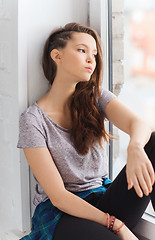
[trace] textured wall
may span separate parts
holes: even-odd
[[[0,137],[0,153],[1,151],[0,160],[0,229],[4,229],[8,226],[11,228],[16,228],[19,223],[20,226],[21,218],[21,212],[17,210],[21,209],[20,200],[20,175],[19,154],[16,148],[16,143],[18,132],[18,126],[17,122],[18,118],[18,54],[18,38],[17,31],[18,15],[17,0],[1,0],[0,3]]]
[[[122,85],[124,81],[124,71],[122,63],[122,61],[124,57],[124,45],[123,41],[124,37],[124,25],[123,14],[124,4],[124,0],[113,0],[112,3],[112,26],[113,44],[113,90],[116,95],[117,95],[120,93]]]
[[[118,96],[120,92],[124,82],[124,68],[122,62],[122,61],[124,57],[124,41],[123,43],[124,37],[124,21],[123,17],[124,5],[124,0],[112,0],[112,42],[113,54],[112,52],[113,60],[113,92]],[[115,161],[119,154],[119,139],[117,142],[115,139],[114,143],[113,152],[114,158],[113,160]],[[114,135],[118,138],[118,130],[114,125],[113,128]]]

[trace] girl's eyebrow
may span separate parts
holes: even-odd
[[[75,46],[82,45],[86,47],[89,48],[89,46],[85,44],[81,43],[82,44],[78,44]],[[97,49],[92,50],[96,52],[97,52]]]

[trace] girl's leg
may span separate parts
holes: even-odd
[[[155,132],[153,132],[151,136],[150,140],[145,146],[145,148],[144,148],[148,156],[152,163],[152,164],[155,171]],[[151,194],[150,195],[152,203],[154,209],[155,211],[155,183],[153,186],[153,190]]]
[[[140,219],[149,203],[150,199],[151,198],[154,208],[155,206],[155,187],[154,185],[152,193],[148,196],[143,195],[143,198],[138,197],[133,187],[131,190],[127,190],[126,168],[125,166],[123,169],[116,178],[107,190],[103,195],[92,193],[91,195],[84,199],[89,202],[101,210],[115,216],[119,219],[125,222],[126,225],[131,229],[133,229]],[[145,146],[145,150],[155,169],[155,132],[153,132],[149,141]]]
[[[137,224],[144,212],[149,202],[151,197],[154,207],[155,205],[155,186],[150,196],[144,196],[143,198],[139,198],[134,189],[127,190],[126,167],[125,166],[104,194],[94,193],[90,194],[89,196],[85,198],[86,201],[103,211],[115,216],[119,219],[125,222],[125,223],[131,230]],[[64,214],[57,224],[55,231],[53,240],[59,240],[63,239],[72,240],[72,239],[77,240],[84,240],[88,239],[97,240],[117,240],[120,238],[108,230],[103,226],[95,222],[88,220],[80,218],[75,217],[67,214]],[[154,132],[145,147],[145,150],[155,169],[155,132]]]
[[[111,232],[105,227],[100,224],[93,221],[72,216],[65,213],[61,218],[58,223],[55,230],[53,240],[60,240],[64,239],[71,240],[108,240],[120,240],[120,238],[118,236]]]

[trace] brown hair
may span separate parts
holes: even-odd
[[[100,96],[100,86],[102,82],[103,65],[102,58],[101,40],[99,36],[96,31],[89,27],[81,24],[75,23],[69,23],[64,26],[57,29],[51,33],[46,42],[44,47],[42,63],[45,76],[52,86],[52,84],[56,75],[57,69],[56,63],[53,60],[50,55],[50,52],[55,49],[65,48],[68,40],[72,38],[72,34],[75,32],[81,32],[86,33],[90,35],[95,39],[97,47],[96,66],[95,70],[91,76],[89,82],[79,82],[76,86],[75,90],[72,96],[70,106],[72,121],[71,137],[78,152],[83,155],[87,153],[90,146],[92,149],[94,141],[98,140],[101,147],[102,147],[101,141],[103,137],[108,144],[107,135],[110,139],[114,137],[109,134],[105,131],[104,120],[105,116],[101,115],[97,107],[97,100]]]

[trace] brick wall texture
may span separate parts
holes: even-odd
[[[124,5],[124,0],[112,0],[112,45],[113,67],[113,92],[118,96],[120,92],[124,82],[124,68],[122,62],[122,61],[124,57],[124,21],[123,17]],[[119,154],[119,144],[120,144],[119,140],[114,142],[113,149],[114,163]],[[113,128],[113,135],[119,139],[118,130],[114,125]]]
[[[122,61],[124,57],[124,45],[123,41],[124,37],[124,31],[123,16],[124,4],[124,0],[112,0],[112,29],[113,47],[112,45],[113,51],[113,92],[117,95],[119,95],[122,86],[124,81],[124,69],[122,63]]]

